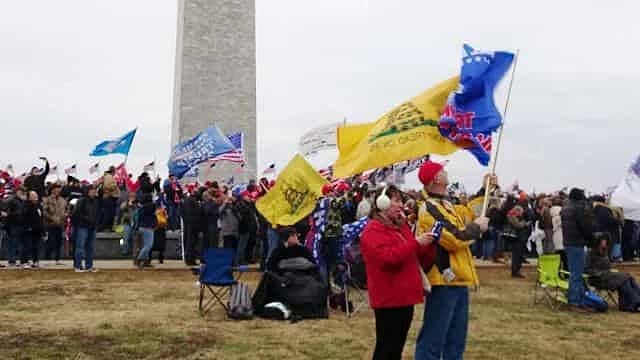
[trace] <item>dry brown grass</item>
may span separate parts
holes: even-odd
[[[0,357],[5,358],[32,359],[113,359],[119,358],[178,359],[350,359],[369,358],[374,339],[372,314],[370,309],[360,313],[353,319],[347,321],[342,313],[331,313],[331,319],[291,323],[257,320],[238,322],[227,320],[219,308],[203,319],[196,312],[196,290],[193,286],[194,277],[187,271],[112,271],[89,274],[78,274],[67,271],[0,271]],[[479,269],[483,287],[472,295],[471,319],[466,359],[640,359],[640,314],[621,313],[614,309],[607,314],[587,315],[552,310],[542,305],[532,306],[532,275],[525,281],[515,281],[508,278],[506,269]],[[404,355],[408,359],[412,357],[416,335],[422,321],[422,306],[416,312]],[[257,279],[255,275],[244,278],[254,285]]]

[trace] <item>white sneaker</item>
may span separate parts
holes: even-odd
[[[92,267],[92,268],[85,271],[90,272],[94,273],[99,271],[98,270],[98,269],[94,267]]]
[[[26,270],[31,269],[31,265],[28,263],[23,264],[21,265],[24,270]]]
[[[82,273],[86,272],[86,271],[80,268],[76,268],[75,267],[74,272],[78,273]]]

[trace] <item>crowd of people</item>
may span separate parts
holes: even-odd
[[[264,178],[244,185],[232,186],[215,182],[183,184],[171,175],[163,181],[144,172],[135,180],[123,167],[110,167],[96,182],[79,181],[70,175],[65,182],[46,182],[50,164],[45,160],[44,169],[33,168],[22,183],[5,172],[0,175],[2,239],[9,267],[39,268],[42,247],[45,257],[60,263],[63,244],[68,244],[76,272],[96,272],[93,262],[96,233],[102,231],[122,231],[122,254],[132,256],[140,269],[150,266],[151,251],[159,251],[159,262],[163,261],[167,231],[181,230],[185,265],[192,266],[202,263],[204,250],[211,247],[234,248],[236,265],[259,263],[264,270],[273,252],[279,257],[294,250],[322,265],[327,282],[338,268],[343,251],[345,226],[368,219],[360,238],[371,304],[375,311],[377,337],[376,354],[396,354],[401,351],[413,316],[413,305],[423,301],[423,289],[428,289],[423,325],[417,341],[416,358],[437,358],[445,352],[454,357],[464,351],[469,301],[468,288],[479,285],[473,258],[502,263],[509,262],[513,278],[525,278],[520,269],[528,257],[559,253],[564,268],[570,272],[568,302],[577,309],[585,309],[583,273],[593,274],[607,290],[619,290],[621,310],[640,311],[640,289],[631,275],[612,271],[611,262],[636,260],[640,256],[638,223],[625,219],[622,210],[609,205],[604,195],[586,196],[583,189],[562,190],[551,194],[529,195],[516,187],[503,191],[495,176],[486,176],[478,193],[469,195],[450,185],[443,165],[430,161],[424,161],[417,174],[424,187],[418,191],[400,191],[396,186],[358,177],[328,183],[322,189],[323,196],[318,203],[324,221],[319,246],[310,241],[317,233],[318,210],[287,229],[285,237],[278,224],[272,224],[256,210],[255,203],[276,184]],[[432,230],[436,223],[443,226],[442,236],[437,236]],[[290,242],[301,246],[284,250]]]

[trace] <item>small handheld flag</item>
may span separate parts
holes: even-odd
[[[100,162],[96,163],[89,168],[89,173],[92,174],[99,172],[99,163]]]
[[[64,171],[66,175],[75,174],[77,171],[77,164],[74,164],[68,168],[67,167]]]
[[[275,163],[271,163],[263,172],[262,174],[264,175],[271,174],[275,173],[276,167]]]
[[[145,165],[144,164],[143,171],[146,172],[153,172],[155,168],[155,162],[153,161],[149,163]]]

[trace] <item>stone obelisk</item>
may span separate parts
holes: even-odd
[[[178,0],[178,21],[175,72],[175,82],[172,127],[172,147],[179,142],[193,136],[214,123],[226,134],[238,131],[244,132],[244,147],[246,162],[243,169],[237,164],[220,162],[213,168],[201,165],[200,180],[216,180],[223,181],[233,176],[236,183],[245,182],[256,177],[256,84],[255,29],[255,0]]]

